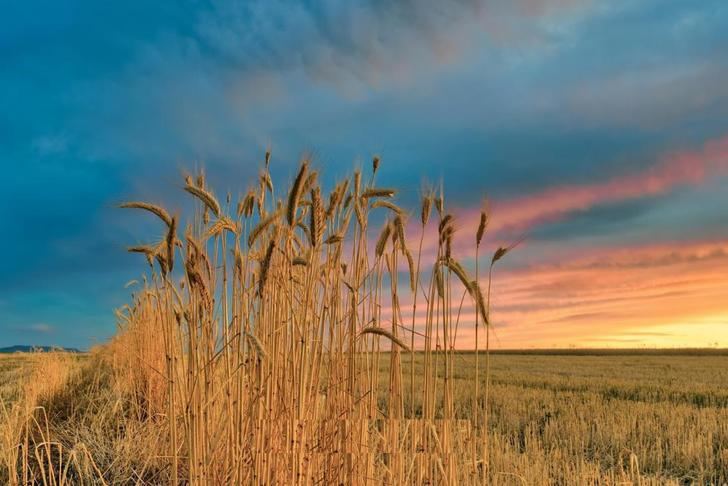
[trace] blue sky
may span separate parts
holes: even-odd
[[[521,257],[504,276],[503,309],[526,306],[507,291],[510,280],[527,270],[535,280],[545,268],[563,268],[565,254],[580,255],[586,268],[615,255],[642,255],[654,271],[655,285],[679,285],[663,275],[687,269],[673,266],[696,257],[710,269],[728,269],[728,195],[728,5],[723,1],[636,0],[604,2],[575,0],[455,1],[404,1],[94,2],[70,0],[66,2],[4,2],[0,22],[0,160],[5,183],[0,195],[0,214],[7,232],[0,242],[0,346],[24,343],[85,347],[108,338],[116,330],[112,310],[129,299],[124,284],[144,271],[140,260],[123,249],[156,233],[154,222],[114,208],[122,200],[145,199],[182,209],[181,169],[204,165],[218,193],[243,191],[258,170],[265,149],[272,146],[274,178],[289,180],[302,153],[311,150],[328,183],[379,153],[382,157],[382,182],[400,187],[403,204],[414,205],[423,182],[443,179],[451,203],[466,216],[487,194],[505,214],[522,215],[524,210],[559,198],[577,201],[584,191],[598,196],[523,220],[525,227],[502,227],[503,239],[528,231]],[[647,327],[681,342],[670,326],[690,323],[727,343],[728,309],[705,304],[728,292],[717,276],[710,283],[680,289],[686,299],[675,319],[656,311],[642,317],[644,324],[624,321],[618,335],[597,334],[592,323],[570,317],[597,312],[575,311],[588,297],[551,294],[549,298],[575,308],[571,313],[542,318],[564,323],[562,332],[545,333],[519,315],[502,314],[504,346],[607,342],[645,344],[635,338]],[[644,281],[646,275],[630,274],[612,282]],[[699,305],[705,312],[687,312]]]

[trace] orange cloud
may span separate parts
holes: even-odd
[[[676,345],[703,346],[716,340],[728,346],[728,317],[728,292],[728,242],[703,243],[596,249],[576,260],[499,273],[493,288],[493,317],[502,345],[507,347],[586,345],[655,342],[655,328],[671,326],[671,333],[660,331],[661,342],[669,341]],[[695,333],[694,325],[713,322],[712,336]],[[619,336],[633,336],[627,341],[620,341]]]
[[[589,346],[635,346],[643,344],[669,346],[703,346],[716,342],[728,347],[728,241],[632,246],[617,248],[595,248],[569,259],[513,270],[495,270],[491,304],[495,348],[507,348]],[[452,317],[459,320],[456,348],[469,349],[474,347],[474,307],[466,295],[460,308],[461,287],[454,282]],[[411,295],[400,295],[402,325],[409,329],[412,322]],[[423,300],[420,296],[420,306],[415,317],[415,328],[418,333],[424,332],[426,318]],[[391,321],[392,307],[383,307],[382,324],[387,327]],[[417,336],[416,343],[421,347],[423,340]],[[429,274],[422,280],[426,286],[429,281]],[[406,286],[400,286],[400,293],[406,293]],[[481,281],[484,289],[488,281]]]

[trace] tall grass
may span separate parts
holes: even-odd
[[[485,474],[482,434],[468,421],[456,422],[452,382],[457,364],[453,353],[458,333],[467,323],[460,323],[456,305],[466,297],[477,311],[480,326],[488,324],[487,300],[477,282],[453,256],[454,220],[446,211],[444,196],[425,195],[422,202],[419,246],[413,256],[406,234],[405,212],[394,203],[395,190],[374,185],[379,159],[375,159],[370,178],[358,173],[338,184],[325,199],[312,163],[303,159],[290,187],[277,200],[267,163],[258,181],[239,201],[219,200],[201,174],[187,177],[185,189],[198,203],[185,227],[163,208],[148,203],[130,202],[122,206],[149,211],[158,217],[165,234],[159,243],[129,249],[146,255],[151,276],[136,293],[132,304],[119,312],[122,331],[110,347],[117,376],[125,388],[134,390],[139,415],[154,417],[167,429],[171,482],[231,484],[324,484],[404,483],[457,484],[482,482]],[[416,342],[424,350],[425,364],[418,378],[424,385],[416,389],[413,362]],[[424,254],[422,250],[428,224],[437,225],[435,252]],[[424,332],[415,331],[416,317],[424,310]],[[388,377],[379,379],[381,360],[388,360]],[[410,371],[402,365],[402,352],[409,354]],[[410,306],[402,305],[402,294],[412,294]],[[369,221],[387,219],[377,229]],[[437,221],[429,221],[433,202]],[[478,377],[473,378],[478,403]],[[484,226],[476,237],[479,248]],[[403,377],[409,372],[409,388]]]

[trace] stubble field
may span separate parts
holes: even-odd
[[[489,421],[491,482],[498,484],[618,484],[723,484],[728,478],[728,375],[728,353],[709,350],[694,351],[689,354],[672,351],[597,352],[577,350],[556,354],[491,354],[491,412]],[[25,354],[0,356],[0,393],[8,408],[19,395],[42,357]],[[455,360],[459,363],[455,377],[455,407],[458,418],[470,420],[474,353],[458,353]],[[104,374],[93,366],[81,366],[86,356],[65,361],[79,373],[67,386],[80,387],[82,374]],[[59,391],[45,401],[50,410],[63,410],[62,401],[73,395]],[[143,446],[136,449],[139,458],[123,458],[127,465],[142,464],[152,451]],[[66,424],[53,433],[61,440],[70,440]],[[424,356],[415,352],[415,375],[419,376]],[[96,389],[97,397],[112,396],[111,391]],[[380,378],[384,381],[388,375],[387,366],[381,366]],[[106,444],[97,452],[100,458],[109,453]],[[90,427],[88,420],[80,420],[77,426]],[[100,432],[88,429],[86,437]],[[403,356],[404,368],[408,369],[407,357]],[[117,447],[126,439],[119,437]],[[117,480],[123,471],[117,470]]]

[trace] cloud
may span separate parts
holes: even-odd
[[[550,188],[534,195],[494,203],[492,230],[496,231],[507,228],[524,229],[534,225],[558,219],[563,215],[574,211],[587,209],[596,205],[663,194],[683,185],[699,185],[710,177],[728,173],[728,135],[716,140],[708,141],[700,150],[671,153],[664,156],[653,166],[645,170],[626,175],[616,177],[608,181],[577,185],[566,185]]]
[[[683,324],[683,333],[668,333],[676,339],[684,333],[686,342],[695,339],[701,346],[706,337],[701,334],[690,335],[691,323],[726,313],[722,299],[728,291],[725,275],[728,271],[728,241],[712,242],[672,243],[615,247],[592,248],[579,255],[564,256],[562,261],[515,270],[498,270],[494,281],[492,306],[494,318],[511,324],[501,332],[501,340],[511,345],[546,344],[555,340],[578,340],[585,342],[615,335],[629,335],[659,338],[657,327]],[[715,327],[712,332],[724,332]]]
[[[677,65],[648,66],[642,69],[617,73],[605,78],[589,81],[577,86],[573,86],[566,98],[566,108],[583,119],[622,127],[634,126],[646,129],[664,128],[677,122],[682,123],[697,116],[704,118],[715,114],[724,115],[728,107],[728,86],[724,81],[728,76],[728,63],[722,65],[711,58],[697,62],[693,60]]]
[[[615,176],[605,181],[579,184],[565,184],[544,189],[531,195],[492,201],[491,219],[488,229],[489,239],[498,242],[504,242],[537,226],[562,220],[571,214],[601,205],[610,204],[638,198],[653,197],[669,193],[679,187],[700,185],[711,178],[728,174],[728,135],[706,142],[700,149],[677,151],[665,154],[651,167],[628,174]],[[459,233],[475,235],[479,221],[479,208],[456,211]],[[458,251],[460,255],[472,256],[471,241],[460,240]],[[437,241],[435,235],[429,235],[427,250],[433,251]],[[437,231],[433,226],[429,232]]]
[[[557,260],[516,269],[500,269],[495,272],[492,289],[491,318],[501,348],[581,344],[630,338],[675,345],[703,345],[711,333],[719,337],[726,333],[724,296],[728,294],[728,240],[594,247],[586,249],[581,254],[563,255]],[[452,317],[459,320],[456,348],[473,347],[475,312],[471,300],[466,296],[460,309],[461,285],[454,283]],[[412,323],[411,307],[412,297],[404,283],[399,289],[399,300],[402,311],[402,325],[408,328]],[[424,306],[420,305],[414,320],[416,330],[423,333],[428,319]],[[391,323],[392,307],[384,295],[381,309],[382,323],[386,326]],[[429,272],[423,271],[422,282],[426,289],[430,278]],[[488,283],[486,278],[480,282],[484,290]],[[415,341],[419,345],[423,342],[419,336]]]
[[[47,135],[36,138],[32,143],[33,148],[38,155],[41,156],[53,155],[65,152],[68,146],[68,141],[66,137],[62,135]]]
[[[44,323],[38,323],[30,326],[29,327],[30,330],[34,332],[46,334],[47,333],[51,333],[55,331],[54,327],[48,324]]]
[[[563,253],[547,255],[544,262],[512,268],[497,268],[493,277],[491,309],[491,321],[501,347],[515,347],[565,345],[576,343],[587,346],[599,339],[609,340],[613,337],[641,337],[645,341],[669,346],[680,345],[703,346],[709,336],[726,336],[726,313],[724,299],[728,292],[728,240],[692,240],[655,243],[616,243],[600,246],[588,246],[575,251],[565,248]],[[475,308],[457,280],[453,278],[451,315],[460,322],[455,346],[459,348],[473,348]],[[402,323],[407,329],[412,323],[412,296],[407,287],[407,274],[401,273],[399,281],[398,297],[402,311]],[[423,332],[428,318],[420,295],[418,311],[414,321],[417,332]],[[381,308],[382,324],[389,325],[393,309],[384,294]],[[424,259],[421,276],[422,288],[427,290],[430,280],[430,260]],[[488,281],[481,272],[481,288],[488,289]],[[472,263],[467,271],[473,275]]]
[[[202,50],[214,52],[235,69],[283,71],[301,70],[313,79],[326,82],[378,85],[381,79],[409,79],[411,69],[421,69],[426,65],[447,64],[471,49],[481,49],[487,44],[532,42],[544,33],[538,21],[566,12],[570,12],[589,3],[581,0],[520,0],[513,2],[481,1],[477,0],[417,1],[397,2],[363,1],[350,2],[326,1],[312,6],[300,2],[236,1],[213,2],[212,8],[199,16],[195,31]]]
[[[46,323],[40,322],[31,324],[15,326],[13,329],[20,332],[24,332],[40,334],[51,334],[55,332],[55,327]]]
[[[624,335],[627,335],[645,337],[658,337],[675,336],[671,333],[661,332],[651,332],[630,331],[621,333]]]

